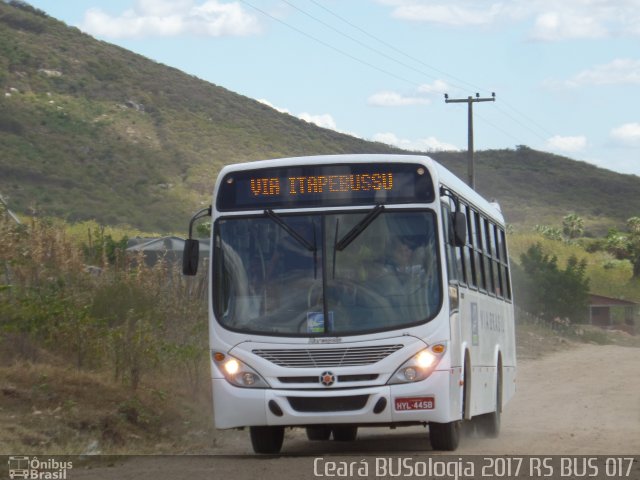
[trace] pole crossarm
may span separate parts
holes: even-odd
[[[445,103],[467,103],[471,102],[474,103],[478,102],[495,101],[495,97],[485,98],[474,97],[468,96],[470,97],[459,99],[453,99],[445,98]]]

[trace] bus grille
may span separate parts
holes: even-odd
[[[403,347],[402,344],[365,347],[353,347],[329,349],[255,349],[253,353],[279,366],[294,368],[324,367],[359,366],[373,364],[385,358]]]
[[[339,375],[336,377],[336,381],[341,383],[346,382],[364,382],[376,380],[379,376],[378,374],[361,374],[357,375]],[[319,376],[303,376],[301,377],[278,377],[278,379],[281,383],[288,384],[305,383],[320,384],[320,380]]]
[[[357,396],[335,397],[287,397],[290,404],[293,409],[299,412],[327,412],[350,411],[360,410],[366,405],[369,395],[359,395]]]

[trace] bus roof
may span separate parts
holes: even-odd
[[[491,218],[504,224],[503,215],[495,203],[488,201],[445,167],[427,155],[403,154],[335,154],[329,155],[303,156],[261,160],[234,164],[225,166],[220,172],[218,179],[218,184],[225,175],[231,172],[264,168],[281,167],[296,165],[310,165],[348,163],[414,163],[426,166],[433,172],[434,183],[444,185]]]

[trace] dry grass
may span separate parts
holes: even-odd
[[[150,384],[134,392],[114,382],[106,375],[99,373],[82,372],[72,369],[42,364],[20,363],[0,370],[0,454],[94,454],[207,453],[213,445],[210,398],[203,395],[192,397],[181,395],[176,388],[169,392]]]
[[[66,225],[34,218],[27,226],[17,226],[0,218],[0,366],[0,408],[0,454],[23,453],[155,453],[205,452],[212,445],[210,392],[208,370],[205,302],[201,297],[201,284],[181,276],[174,267],[162,262],[150,267],[139,257],[126,261],[123,257],[111,262],[103,255],[96,270],[86,268],[86,250],[68,235]]]

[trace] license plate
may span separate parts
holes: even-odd
[[[435,398],[431,396],[429,397],[422,397],[400,398],[395,398],[395,411],[421,410],[431,410],[435,408]]]

